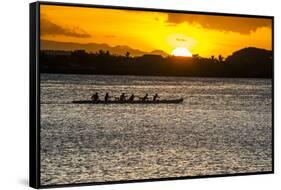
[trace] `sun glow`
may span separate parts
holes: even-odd
[[[232,54],[233,52],[246,47],[255,47],[272,50],[272,19],[268,18],[251,18],[211,15],[171,13],[159,12],[124,10],[67,6],[44,5],[40,5],[40,39],[47,43],[40,43],[41,49],[51,50],[49,49],[71,50],[78,49],[66,44],[62,46],[55,44],[50,44],[49,41],[60,42],[68,42],[75,43],[77,47],[91,43],[97,43],[99,47],[85,46],[87,51],[97,52],[96,51],[104,48],[104,44],[113,47],[117,46],[125,47],[129,47],[133,49],[140,50],[146,54],[158,49],[162,51],[162,56],[169,54],[176,56],[190,57],[192,52],[204,57],[216,56],[221,55],[226,57]],[[132,50],[123,50],[122,48],[117,48],[118,53],[123,55],[127,51],[134,55]]]
[[[191,57],[192,55],[192,54],[187,48],[183,47],[178,47],[174,49],[171,54],[175,56],[176,56]]]

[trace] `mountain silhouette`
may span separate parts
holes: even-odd
[[[125,45],[111,46],[105,43],[89,43],[85,44],[69,42],[61,42],[45,40],[40,40],[41,46],[41,50],[58,50],[71,51],[79,49],[82,49],[88,52],[96,52],[100,50],[108,51],[112,54],[120,55],[124,55],[128,52],[129,52],[131,56],[141,56],[145,54],[151,54],[160,55],[167,58],[168,54],[167,53],[161,50],[154,50],[150,52],[147,52],[136,49],[130,47]]]
[[[233,53],[232,55],[228,56],[226,60],[224,60],[228,63],[244,65],[250,65],[267,64],[272,63],[272,51],[271,51],[264,49],[252,47],[247,47],[234,52]]]
[[[227,57],[225,61],[226,65],[230,65],[226,68],[231,72],[235,71],[240,73],[236,75],[244,76],[259,77],[270,77],[272,76],[273,68],[273,56],[272,51],[267,50],[253,47],[247,47],[234,52],[233,54]]]

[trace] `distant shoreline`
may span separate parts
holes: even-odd
[[[272,77],[232,77],[228,76],[224,77],[214,76],[207,77],[209,76],[181,76],[163,75],[140,75],[122,74],[95,74],[89,73],[91,74],[83,73],[51,73],[41,72],[38,74],[42,74],[59,75],[85,75],[91,76],[95,75],[102,76],[130,76],[135,77],[133,76],[144,77],[169,77],[186,78],[217,78],[224,79],[222,78],[231,79],[231,78],[234,79],[270,79],[274,80],[273,79]]]
[[[197,55],[193,55],[189,57],[179,56],[162,57],[161,55],[147,54],[137,57],[132,57],[129,51],[124,55],[116,55],[112,54],[108,51],[101,50],[95,53],[88,53],[84,50],[78,50],[67,52],[67,53],[59,51],[41,51],[39,59],[40,72],[43,73],[79,74],[112,75],[124,75],[147,76],[167,76],[202,77],[212,77],[235,78],[272,78],[273,74],[273,56],[272,51],[251,47],[236,51],[232,55],[225,58],[221,55],[217,57],[213,56],[208,58]]]

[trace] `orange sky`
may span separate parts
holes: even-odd
[[[206,57],[213,55],[219,55],[228,56],[233,52],[240,49],[251,46],[271,50],[272,42],[271,19],[259,18],[250,18],[222,16],[200,15],[172,13],[119,10],[107,9],[64,6],[45,5],[41,5],[40,10],[41,40],[50,40],[64,42],[87,43],[105,43],[111,46],[124,45],[147,52],[155,50],[162,50],[169,54],[177,47],[184,47],[190,50],[191,53]]]

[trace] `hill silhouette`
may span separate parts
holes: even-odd
[[[232,52],[234,53],[226,58],[220,56],[202,57],[198,55],[193,55],[193,57],[182,57],[170,56],[164,57],[160,55],[150,54],[144,54],[140,56],[131,57],[131,52],[127,52],[122,55],[113,55],[110,51],[100,50],[94,53],[89,53],[85,50],[63,51],[44,50],[40,52],[40,72],[45,73],[83,74],[94,74],[117,75],[141,75],[164,76],[179,76],[202,77],[237,77],[260,78],[272,78],[272,70],[273,66],[272,51],[251,47]]]
[[[229,63],[241,64],[245,65],[246,64],[252,64],[256,65],[257,64],[272,63],[272,51],[268,51],[268,50],[251,47],[249,47],[237,51],[235,52],[225,60]]]
[[[262,75],[263,76],[272,76],[273,57],[272,52],[264,49],[261,49],[252,47],[248,47],[237,51],[235,52],[230,56],[226,58],[225,62],[229,64],[230,65],[229,69],[235,70],[239,71],[241,75],[258,76]]]
[[[96,52],[100,50],[108,51],[112,54],[119,55],[124,55],[127,53],[125,52],[130,52],[130,55],[135,56],[141,56],[145,54],[156,54],[165,57],[169,55],[163,51],[159,50],[154,50],[150,52],[146,52],[136,49],[130,47],[125,45],[111,46],[105,43],[100,43],[102,44],[96,43],[89,43],[85,44],[69,42],[61,42],[45,40],[41,40],[40,42],[41,50],[61,50],[68,51],[79,50],[83,49],[87,52]]]

